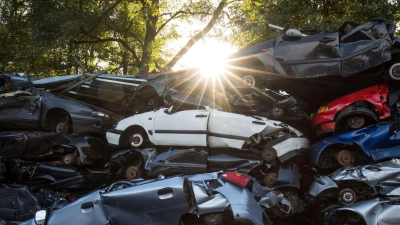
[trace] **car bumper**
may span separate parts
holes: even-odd
[[[120,135],[121,137],[122,131],[120,130],[114,129],[111,129],[107,130],[106,134],[106,138],[109,144],[114,145],[119,145]]]

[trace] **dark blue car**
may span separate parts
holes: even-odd
[[[337,168],[338,167],[386,160],[394,158],[400,158],[400,132],[400,122],[393,123],[387,122],[368,126],[363,128],[342,133],[325,139],[315,143],[311,148],[311,165],[321,169]]]

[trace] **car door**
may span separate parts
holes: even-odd
[[[0,97],[0,125],[5,127],[22,128],[28,128],[37,127],[41,109],[41,103],[40,99],[36,96],[24,95],[16,95],[18,96],[4,97]]]
[[[342,75],[345,77],[368,69],[381,64],[391,59],[391,39],[383,22],[380,24],[373,21],[370,21],[365,23],[347,31],[347,32],[343,30],[345,28],[346,22],[342,27],[343,33],[340,38],[340,52],[342,59]]]
[[[297,77],[299,78],[336,75],[341,75],[340,65],[341,57],[340,59],[339,45],[338,32],[326,32],[300,37],[289,37],[281,35],[282,38],[278,38],[274,47],[273,54],[274,59],[279,62],[289,77]]]
[[[156,145],[183,146],[207,146],[207,129],[209,114],[209,110],[184,110],[176,112],[168,112],[168,109],[162,110],[157,111],[154,119],[153,126],[153,143]]]
[[[374,129],[370,134],[370,143],[369,145],[372,158],[376,161],[395,158],[400,158],[400,123],[387,123],[385,124],[377,125]]]
[[[180,174],[195,174],[208,172],[207,171],[208,148],[200,147],[161,147],[163,148],[157,148],[157,152],[153,154],[150,170],[151,170],[151,175],[155,177],[161,174],[170,176]]]
[[[107,215],[115,225],[125,225],[136,224],[145,225],[156,224],[161,225],[174,224],[178,224],[181,216],[183,214],[188,210],[188,204],[183,189],[183,177],[174,177],[166,179],[156,179],[142,184],[138,183],[135,185],[123,189],[112,191],[102,194],[102,204]]]

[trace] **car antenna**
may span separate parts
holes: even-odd
[[[68,87],[59,93],[62,94],[80,85],[81,85],[81,84],[94,79],[99,76],[103,74],[103,71],[100,71],[100,73],[95,75],[91,75],[87,78],[80,81],[75,84]],[[85,75],[86,71],[85,67],[83,67],[83,66],[75,56],[74,58],[75,60],[82,69],[83,71],[82,75]]]
[[[134,78],[138,77],[141,72],[142,72],[145,67],[145,65],[142,65],[140,69],[133,75],[133,79]]]
[[[85,74],[86,73],[86,69],[80,62],[75,55],[74,57],[73,57],[76,62],[79,66],[79,68],[80,66],[82,70],[82,74]]]

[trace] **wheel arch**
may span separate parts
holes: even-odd
[[[379,117],[377,116],[375,112],[376,108],[373,103],[370,102],[366,100],[362,100],[355,102],[347,106],[342,110],[338,113],[336,113],[334,120],[337,122],[350,115],[361,113],[371,117],[377,121],[379,121]]]
[[[358,215],[363,220],[366,225],[378,224],[378,223],[377,219],[375,215],[371,216],[368,217],[370,218],[366,218],[366,216],[359,212],[357,210],[350,207],[345,207],[337,209],[336,210],[337,212],[342,213],[354,213]],[[337,218],[340,218],[338,217],[333,221],[332,222],[336,221]]]
[[[148,85],[144,86],[136,92],[135,97],[146,97],[153,96],[155,94],[158,96],[160,96],[156,89],[156,88],[151,85]]]
[[[121,134],[119,141],[119,145],[122,146],[124,141],[124,138],[127,138],[127,136],[130,132],[137,131],[143,131],[143,132],[145,136],[145,139],[146,137],[148,141],[149,140],[149,136],[146,131],[142,126],[135,124],[133,125],[132,125],[126,128]]]
[[[323,155],[332,153],[337,152],[344,149],[350,150],[353,153],[357,153],[358,148],[359,149],[362,149],[360,145],[358,143],[354,142],[350,142],[348,143],[330,143],[323,147],[321,151],[319,151],[316,158],[314,158],[314,160],[313,164],[315,164],[315,166],[320,167],[320,164],[323,158]]]
[[[141,161],[139,165],[138,164],[134,165],[136,166],[140,169],[143,169],[145,166],[144,157],[141,152],[134,149],[130,152],[130,153],[126,155],[123,164],[126,165],[127,163],[134,162],[135,162],[135,159],[139,159]]]
[[[258,58],[254,56],[250,56],[252,57],[247,57],[244,59],[240,59],[234,60],[233,59],[232,64],[237,64],[236,68],[238,68],[237,71],[238,74],[242,74],[240,76],[242,79],[247,76],[250,76],[254,78],[254,80],[255,86],[260,87],[265,86],[267,81],[265,76],[269,74],[271,74],[266,72],[267,71],[275,71],[274,64],[266,65]],[[276,72],[277,73],[282,72],[280,73],[284,72],[282,68],[282,71]],[[271,60],[276,60],[272,58],[271,56]],[[267,67],[271,67],[268,70]],[[274,74],[276,73],[271,73]]]
[[[73,128],[73,123],[71,115],[68,111],[62,108],[56,107],[57,108],[52,108],[47,111],[43,117],[42,125],[44,128],[53,130],[53,125],[54,127],[54,131],[55,129],[56,124],[50,124],[53,122],[57,120],[56,118],[61,118],[59,117],[67,115],[70,123],[72,126],[72,130]],[[53,115],[55,118],[51,118]],[[52,121],[53,119],[54,121]]]

